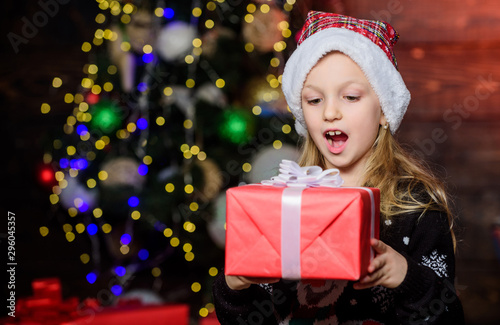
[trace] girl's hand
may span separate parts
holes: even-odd
[[[251,284],[270,283],[275,283],[279,281],[279,279],[271,278],[258,278],[238,276],[225,275],[225,279],[227,284],[230,289],[235,290],[242,290],[250,287]]]
[[[405,257],[388,245],[379,240],[372,238],[370,241],[371,246],[376,250],[376,257],[373,259],[368,268],[368,275],[363,278],[358,282],[354,284],[354,289],[364,289],[379,285],[389,288],[395,288],[402,283],[406,275],[408,267],[407,262]]]

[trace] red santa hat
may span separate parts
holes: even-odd
[[[399,35],[391,25],[385,22],[359,19],[342,15],[315,11],[310,11],[300,34],[297,48],[287,61],[282,78],[282,89],[291,111],[296,119],[295,127],[299,135],[306,136],[307,130],[301,106],[301,93],[306,78],[309,72],[323,56],[333,51],[339,51],[350,57],[361,69],[377,95],[383,112],[389,124],[390,131],[393,133],[398,129],[410,101],[410,94],[398,70],[393,48],[398,39]]]

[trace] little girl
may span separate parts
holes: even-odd
[[[455,240],[452,228],[452,216],[443,186],[424,166],[404,151],[394,139],[393,134],[399,126],[410,100],[410,95],[398,70],[393,48],[399,36],[392,26],[384,22],[364,20],[328,13],[310,12],[301,33],[297,48],[288,61],[283,76],[283,90],[290,108],[296,119],[296,131],[305,138],[300,162],[301,166],[318,165],[324,168],[338,168],[346,186],[365,186],[379,188],[381,193],[381,238],[370,242],[377,254],[368,267],[368,275],[356,282],[337,280],[315,281],[291,281],[275,279],[260,279],[235,276],[219,276],[214,283],[213,291],[217,316],[222,324],[464,324],[463,309],[454,289],[455,265],[454,255]]]

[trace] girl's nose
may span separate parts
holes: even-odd
[[[337,103],[334,101],[330,101],[326,103],[326,104],[323,111],[323,119],[326,121],[333,121],[342,118],[342,114]]]

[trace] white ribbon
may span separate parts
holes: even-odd
[[[340,175],[339,170],[335,168],[323,170],[318,166],[314,166],[300,167],[296,162],[288,160],[281,160],[279,171],[279,175],[273,177],[269,180],[264,180],[260,183],[264,185],[268,185],[286,187],[303,187],[301,188],[322,186],[331,187],[340,187],[344,182]]]

